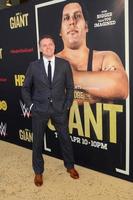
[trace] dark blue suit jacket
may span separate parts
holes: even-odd
[[[73,101],[73,97],[74,87],[72,73],[70,65],[67,61],[61,58],[55,57],[55,68],[54,75],[52,83],[52,85],[50,86],[47,75],[45,69],[43,59],[38,60],[31,63],[29,66],[25,76],[25,80],[22,89],[22,97],[25,103],[29,108],[33,102],[33,110],[38,112],[42,112],[45,113],[48,109],[49,104],[52,99],[52,104],[54,109],[58,112],[63,112],[68,109],[69,109]]]

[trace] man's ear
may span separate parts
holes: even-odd
[[[42,52],[40,45],[39,47],[39,51]]]
[[[86,21],[85,26],[86,32],[88,32],[89,31],[88,24]]]
[[[62,36],[62,34],[60,30],[59,36],[63,37]]]

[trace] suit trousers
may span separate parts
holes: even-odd
[[[32,164],[35,174],[42,174],[44,170],[44,160],[42,154],[43,147],[44,141],[44,133],[46,129],[48,121],[51,117],[52,122],[56,129],[58,133],[58,136],[61,149],[64,162],[64,166],[68,169],[73,168],[74,166],[74,159],[72,145],[69,134],[68,133],[68,115],[67,111],[61,113],[57,113],[57,111],[55,111],[51,103],[48,110],[46,113],[41,113],[33,112],[32,115],[32,128],[33,136],[32,155]]]

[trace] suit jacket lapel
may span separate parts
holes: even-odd
[[[42,77],[43,77],[43,82],[44,80],[45,84],[49,85],[48,77],[47,76],[44,64],[43,59],[41,59],[40,62],[40,68],[41,68],[40,72]]]
[[[55,57],[55,67],[53,79],[52,84],[53,86],[56,82],[57,79],[58,81],[58,76],[60,76],[60,72],[61,68],[60,67],[60,63],[58,59],[58,58]],[[43,59],[40,60],[40,64],[41,70],[40,69],[41,76],[42,76],[45,83],[46,84],[49,86],[49,82],[48,77],[46,73],[45,66],[44,68],[44,63]]]
[[[53,79],[52,84],[55,84],[56,80],[58,79],[60,67],[59,68],[59,63],[57,58],[55,56],[55,68],[54,75]]]

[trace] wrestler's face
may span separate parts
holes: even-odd
[[[40,52],[42,52],[43,56],[44,56],[49,59],[50,58],[52,58],[54,54],[55,49],[55,45],[52,39],[50,38],[45,38],[41,40],[40,43]]]
[[[86,34],[88,31],[88,27],[85,21],[82,11],[82,9],[79,3],[70,3],[66,5],[63,10],[62,16],[61,29],[60,34],[62,37],[63,43],[64,41],[64,46],[65,46],[72,49],[78,49],[81,45],[86,44]]]

